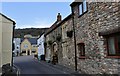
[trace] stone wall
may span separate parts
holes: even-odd
[[[106,40],[101,36],[99,36],[99,32],[103,31],[110,30],[120,27],[120,19],[119,21],[120,13],[120,3],[110,2],[106,3],[100,2],[91,2],[93,3],[88,3],[88,11],[83,16],[79,17],[78,18],[79,14],[78,9],[78,5],[77,5],[74,7],[73,7],[75,15],[74,17],[74,21],[76,30],[76,39],[77,41],[76,46],[79,43],[85,43],[85,59],[81,59],[80,60],[78,51],[77,49],[78,56],[77,54],[78,60],[77,58],[78,64],[78,70],[81,71],[82,71],[88,74],[98,74],[103,73],[114,74],[118,74],[118,68],[120,68],[120,61],[119,59],[111,58],[106,58],[107,56],[107,51],[105,43]]]
[[[46,53],[48,48],[50,51],[50,61],[54,60],[53,59],[54,52],[53,47],[55,45],[57,45],[58,57],[58,63],[60,59],[61,60],[62,55],[61,52],[62,48],[60,47],[62,46],[61,43],[61,38],[59,42],[59,40],[57,40],[57,36],[60,35],[62,39],[61,30],[61,26],[60,26],[54,29],[48,34],[46,36],[46,40],[47,44],[46,51]],[[52,43],[50,44],[47,42],[52,41]],[[57,27],[57,24],[56,25]]]
[[[71,17],[63,23],[61,26],[62,26],[62,54],[63,54],[62,60],[60,64],[64,65],[64,66],[68,67],[74,70],[75,69],[75,66],[74,66],[75,65],[75,46],[74,46],[74,36],[72,35],[72,37],[71,38],[67,36],[67,31],[70,31],[73,30],[73,21],[72,21],[72,17]],[[73,33],[72,34],[73,34]]]

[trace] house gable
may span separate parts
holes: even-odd
[[[13,24],[14,26],[16,24],[15,21],[14,21],[6,16],[0,13],[0,22]]]
[[[21,50],[26,49],[31,49],[31,43],[27,40],[29,39],[24,39],[21,44]],[[25,48],[25,45],[29,46],[27,47],[29,48]]]

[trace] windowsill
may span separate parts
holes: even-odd
[[[85,59],[87,57],[83,56],[80,56],[79,59]]]
[[[77,17],[79,18],[84,15],[84,14],[88,12],[88,9],[87,11]]]
[[[120,56],[108,56],[106,57],[104,58],[116,58],[120,59]]]

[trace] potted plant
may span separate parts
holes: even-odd
[[[67,37],[70,37],[71,38],[73,34],[73,30],[69,30],[71,31],[67,31]]]
[[[52,44],[52,40],[49,40],[48,43],[50,46]]]

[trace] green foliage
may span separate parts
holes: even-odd
[[[49,40],[48,43],[50,46],[52,44],[52,40]]]
[[[14,38],[23,38],[25,34],[26,35],[29,34],[33,36],[43,35],[42,34],[49,28],[27,28],[23,29],[15,29],[14,36]]]

